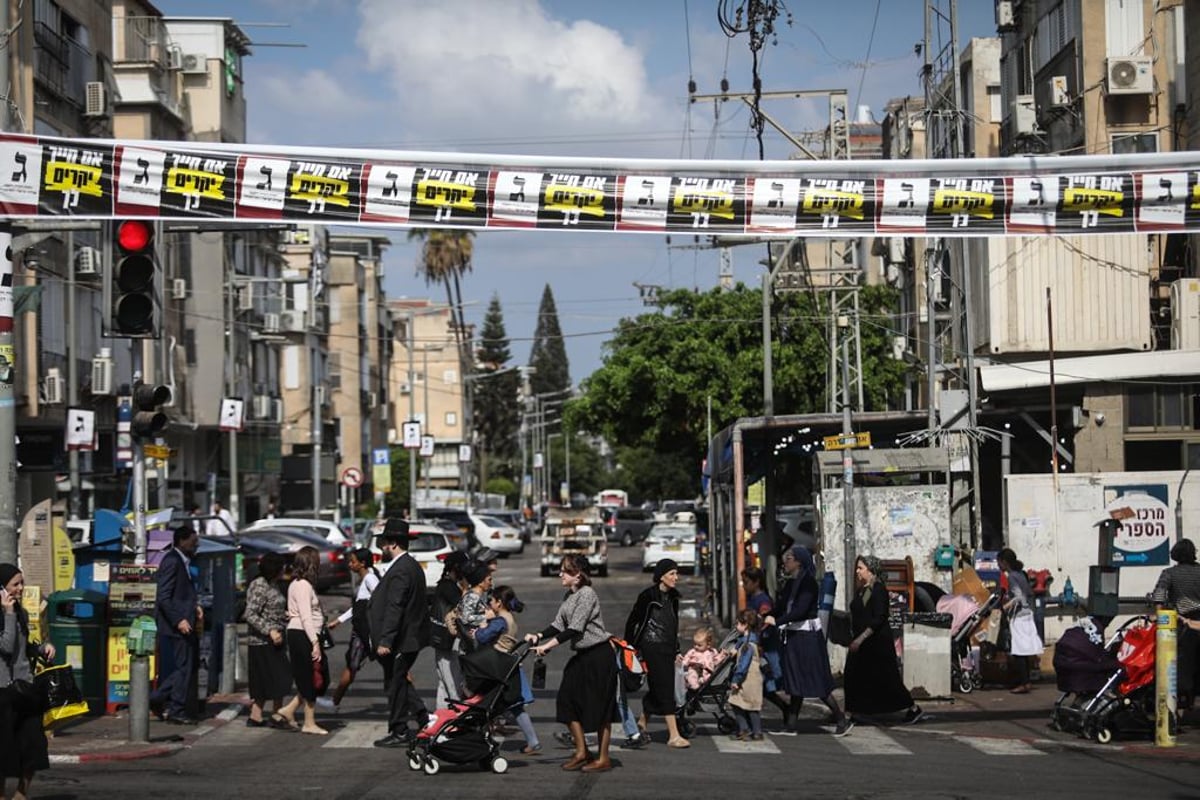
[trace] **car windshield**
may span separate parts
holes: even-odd
[[[488,526],[504,528],[510,527],[509,523],[502,519],[492,516],[483,516],[479,518]]]
[[[656,525],[648,536],[648,540],[661,541],[688,539],[694,539],[695,535],[695,529],[691,527],[679,526],[672,526]]]
[[[409,552],[416,553],[421,553],[432,552],[448,548],[445,535],[441,533],[433,532],[422,532],[420,533],[410,533],[408,545]]]

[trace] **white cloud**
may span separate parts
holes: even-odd
[[[354,82],[325,70],[314,68],[298,74],[290,71],[274,70],[255,76],[250,90],[253,113],[249,141],[293,145],[343,143],[347,141],[347,134],[363,120],[380,113],[379,100],[358,94],[353,90]],[[301,96],[304,102],[296,102]]]
[[[661,104],[649,86],[644,53],[614,30],[586,20],[566,21],[553,18],[537,0],[466,0],[450,3],[431,3],[426,0],[362,0],[358,41],[369,68],[380,73],[395,93],[397,119],[403,119],[406,139],[476,140],[486,136],[530,139],[575,134],[637,130],[655,118]]]

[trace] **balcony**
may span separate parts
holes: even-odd
[[[114,43],[114,64],[129,63],[152,64],[161,69],[166,69],[169,65],[168,45],[169,41],[166,29],[160,17],[126,17],[117,21],[117,37]]]
[[[34,55],[34,73],[36,82],[59,99],[64,100],[77,109],[82,109],[86,83],[94,79],[95,67],[91,51],[74,40],[59,33],[44,23],[39,22],[34,25],[35,50]]]

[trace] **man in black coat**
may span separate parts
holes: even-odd
[[[163,557],[156,574],[157,585],[155,611],[157,628],[158,666],[157,688],[150,697],[151,709],[162,711],[164,721],[176,724],[192,725],[197,722],[187,711],[188,700],[194,693],[198,646],[198,626],[202,620],[202,612],[197,601],[197,594],[188,568],[199,546],[199,536],[189,523],[174,530],[172,549]]]
[[[378,537],[383,563],[387,570],[371,598],[368,613],[373,647],[383,668],[389,707],[387,736],[374,742],[377,747],[405,747],[414,733],[406,725],[410,718],[423,725],[427,715],[425,707],[408,680],[408,674],[421,649],[430,643],[430,635],[425,576],[422,567],[408,552],[408,523],[401,519],[391,517]]]

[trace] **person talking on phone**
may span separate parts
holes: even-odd
[[[41,710],[24,710],[15,699],[12,684],[16,681],[32,681],[32,658],[39,656],[51,662],[56,654],[52,642],[37,643],[30,641],[29,615],[20,603],[24,588],[24,576],[16,565],[4,563],[0,565],[0,796],[7,797],[7,778],[17,778],[17,786],[13,798],[26,798],[35,773],[49,768],[47,741],[43,731]]]

